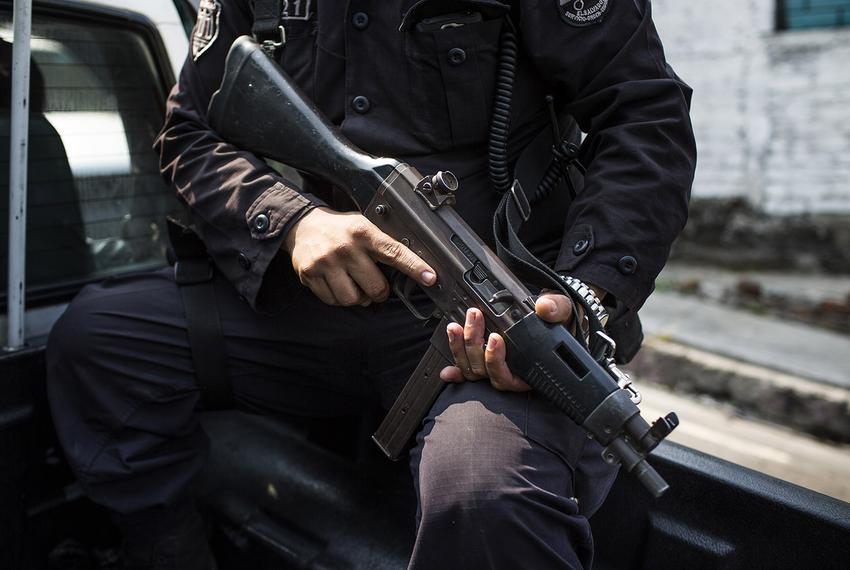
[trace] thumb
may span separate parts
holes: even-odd
[[[552,323],[556,323],[567,324],[571,322],[573,317],[573,310],[572,301],[564,295],[548,293],[544,293],[537,300],[535,304],[535,311],[538,317],[545,321]]]

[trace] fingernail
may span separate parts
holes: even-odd
[[[451,367],[445,367],[440,371],[439,376],[441,380],[449,380],[449,372],[451,369]]]
[[[423,282],[428,285],[431,285],[436,282],[436,276],[433,272],[426,270],[421,273],[421,277]]]
[[[449,342],[453,342],[454,340],[454,334],[449,327],[448,329],[446,330],[449,341]]]
[[[558,309],[556,304],[554,301],[547,299],[543,299],[539,301],[544,306],[545,310],[551,314],[556,313]]]
[[[495,333],[491,333],[488,338],[486,349],[491,350],[495,349],[498,344],[500,340],[499,335]]]

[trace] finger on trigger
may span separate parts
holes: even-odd
[[[545,293],[537,299],[535,306],[535,312],[541,319],[551,323],[568,323],[572,320],[573,312],[572,301],[564,295],[549,293]]]
[[[417,255],[407,247],[386,234],[376,229],[372,240],[371,247],[376,260],[395,268],[424,286],[430,286],[435,284],[437,280],[436,272]]]

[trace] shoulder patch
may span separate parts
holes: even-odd
[[[192,36],[192,54],[195,61],[213,44],[218,37],[219,33],[220,16],[222,7],[218,0],[201,0],[198,9],[197,21]]]
[[[608,9],[611,0],[555,0],[559,14],[566,23],[578,27],[582,27],[600,23]]]

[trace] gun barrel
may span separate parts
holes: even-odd
[[[620,463],[627,471],[635,476],[650,492],[657,499],[669,489],[669,485],[660,475],[646,460],[644,455],[637,452],[623,436],[617,436],[603,452],[603,458],[610,463]]]
[[[659,498],[669,489],[669,485],[651,465],[643,458],[633,469],[632,472],[636,477],[650,492],[655,498]]]

